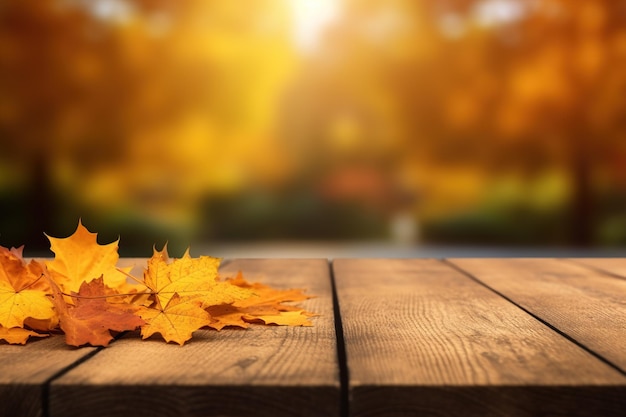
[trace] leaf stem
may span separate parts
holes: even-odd
[[[15,292],[20,292],[27,289],[37,283],[44,275],[43,271],[38,278],[22,288]]]
[[[142,285],[146,286],[144,281],[137,278],[128,273],[120,268],[116,267],[116,269],[119,273],[120,272],[137,283]]]
[[[143,291],[145,292],[128,293],[112,294],[96,296],[85,296],[74,293],[70,294],[63,292],[61,292],[62,295],[74,298],[83,299],[103,299],[122,296],[132,296],[136,295],[151,294],[149,295],[155,294],[151,291]]]

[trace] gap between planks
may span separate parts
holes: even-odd
[[[339,415],[340,389],[331,285],[328,260],[246,260],[238,259],[224,265],[229,275],[241,268],[247,279],[256,282],[264,275],[270,285],[306,288],[317,297],[310,300],[303,307],[320,313],[313,328],[304,329],[272,326],[255,328],[245,332],[230,331],[217,338],[214,332],[201,332],[184,352],[177,347],[165,346],[159,341],[143,342],[132,334],[102,350],[79,367],[69,370],[52,382],[50,415],[82,415],[80,411],[90,409],[98,416],[104,405],[122,404],[132,394],[161,403],[168,399],[173,400],[161,411],[169,415],[234,415],[243,409],[259,414],[270,415],[268,410],[275,407],[278,414],[294,407],[309,407],[307,415]],[[156,364],[146,373],[135,372],[139,365],[132,363],[139,349],[144,353],[143,360],[156,359]],[[154,404],[134,410],[135,405],[128,403],[124,412],[147,415]],[[82,403],[67,407],[66,399],[83,398]],[[223,405],[207,402],[225,395]],[[239,363],[251,355],[255,356],[254,362]],[[207,355],[210,351],[208,345],[214,346],[213,354]],[[167,359],[162,357],[167,349]]]
[[[342,259],[334,261],[334,272],[337,282],[350,374],[350,416],[394,416],[400,413],[430,413],[444,416],[465,415],[478,416],[493,415],[496,410],[506,415],[529,416],[551,409],[554,413],[568,411],[577,416],[590,416],[591,410],[601,407],[606,415],[623,415],[615,408],[623,404],[624,376],[562,337],[514,304],[445,263],[434,260],[368,259]]]
[[[349,398],[348,369],[344,338],[343,327],[341,321],[342,317],[338,300],[333,261],[329,261],[328,265],[331,283],[333,302],[333,307],[337,345],[337,354],[340,377],[340,387],[341,391],[340,402],[340,416],[348,416]],[[444,263],[462,273],[498,295],[530,315],[534,318],[593,355],[608,363],[603,357],[598,355],[591,349],[580,343],[541,318],[498,291],[483,282],[472,274],[459,267],[447,259],[442,259]],[[64,368],[48,378],[43,386],[43,398],[44,403],[43,414],[44,417],[49,417],[48,403],[49,399],[48,393],[52,383],[73,369],[97,355],[103,349],[97,349]],[[598,271],[595,267],[581,264],[576,261],[572,261],[574,264]],[[615,368],[624,375],[624,371],[609,362]],[[233,260],[225,260],[223,264],[226,265]],[[602,270],[602,272],[608,275],[613,275],[609,272]],[[565,261],[560,258],[559,261]]]
[[[105,347],[95,347],[92,351],[57,372],[48,378],[42,385],[42,417],[50,417],[50,390],[53,382],[67,373],[98,354]],[[118,334],[120,337],[126,332]],[[111,343],[115,343],[114,339]]]
[[[333,317],[335,325],[337,356],[339,370],[340,390],[340,396],[339,413],[340,417],[349,417],[350,401],[349,372],[347,359],[347,355],[345,337],[339,301],[336,278],[332,258],[329,261],[329,273],[331,284],[333,307]]]
[[[340,323],[338,313],[338,305],[336,302],[336,293],[331,260],[326,260],[328,271],[329,285],[332,293],[332,317],[334,324],[335,338],[338,342],[336,351],[340,384],[340,397],[338,407],[340,417],[347,416],[347,409],[348,401],[346,381],[346,373],[345,350],[340,344],[343,339],[343,335]],[[122,332],[113,340],[108,348],[100,347],[95,348],[87,354],[62,368],[49,377],[42,383],[41,388],[42,395],[41,402],[41,413],[42,417],[50,417],[50,394],[52,384],[62,378],[73,370],[91,360],[106,349],[110,349],[121,338],[125,335],[134,332]],[[120,263],[126,266],[133,266],[138,267],[140,263],[146,262],[144,259],[120,259]],[[226,267],[237,260],[233,259],[226,259],[221,262],[221,267]],[[57,337],[63,337],[58,334]]]
[[[444,259],[444,262],[491,291],[505,299],[557,333],[597,358],[626,377],[626,354],[621,341],[616,339],[623,335],[623,328],[620,324],[626,322],[626,312],[618,294],[626,294],[626,285],[623,278],[617,274],[581,262],[563,258],[554,258],[468,259]],[[611,314],[602,310],[610,310]]]

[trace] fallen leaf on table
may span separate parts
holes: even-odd
[[[54,260],[46,264],[53,279],[65,293],[77,292],[83,282],[89,282],[103,275],[105,285],[122,293],[129,293],[131,285],[127,283],[127,276],[115,268],[119,259],[118,250],[118,240],[105,245],[97,244],[97,233],[90,233],[80,221],[76,230],[71,236],[64,238],[56,238],[47,236],[51,244],[51,249],[55,254]]]
[[[144,274],[144,285],[156,295],[156,300],[161,306],[165,306],[176,293],[185,300],[195,299],[200,301],[203,307],[246,299],[252,295],[252,291],[243,287],[233,286],[228,282],[220,281],[218,277],[218,269],[221,259],[208,256],[201,256],[197,258],[192,258],[187,250],[182,258],[168,262],[169,258],[166,247],[161,251],[155,250],[153,256],[148,260],[147,269]]]
[[[243,319],[246,312],[240,308],[230,304],[221,304],[207,307],[206,310],[211,318],[209,325],[207,326],[216,330],[221,330],[225,327],[234,327],[247,328],[249,327],[249,323]],[[276,311],[273,309],[269,309],[269,314]]]
[[[33,331],[18,327],[10,328],[0,327],[0,340],[4,340],[10,344],[25,344],[29,337],[47,337],[49,334],[41,334]]]
[[[199,328],[210,327],[219,330],[227,326],[248,327],[250,323],[298,326],[312,326],[309,318],[316,315],[285,303],[312,298],[298,289],[277,289],[258,283],[248,283],[241,273],[233,279],[222,280],[218,274],[220,259],[208,256],[192,258],[188,251],[179,259],[170,260],[166,246],[160,251],[154,249],[152,257],[148,260],[142,281],[130,276],[130,268],[122,269],[115,267],[119,259],[117,241],[104,245],[97,244],[97,233],[91,233],[79,222],[76,231],[67,238],[49,238],[55,259],[45,264],[33,261],[27,264],[23,258],[23,247],[8,249],[0,246],[0,339],[14,344],[25,344],[29,337],[45,337],[40,332],[63,330],[67,344],[75,346],[87,345],[107,346],[116,332],[141,329],[142,339],[158,334],[167,342],[173,342],[183,345]],[[128,278],[138,282],[134,285],[129,283]]]
[[[309,319],[310,315],[303,311],[300,310],[296,311],[282,311],[277,314],[247,314],[243,316],[243,319],[249,322],[254,323],[260,322],[267,325],[271,324],[287,326],[300,326],[309,327],[313,325]]]
[[[174,342],[182,345],[191,338],[194,331],[206,326],[210,323],[210,316],[202,307],[200,301],[196,299],[186,300],[175,293],[163,308],[156,306],[152,308],[143,308],[139,314],[147,323],[141,327],[142,338],[145,339],[158,332],[166,342]]]
[[[57,329],[59,324],[59,318],[55,311],[54,317],[45,320],[37,319],[30,317],[24,320],[24,327],[26,327],[36,331],[47,332]]]
[[[192,333],[202,327],[208,326],[211,322],[210,314],[205,311],[205,307],[216,304],[226,304],[249,297],[253,293],[248,289],[234,286],[227,282],[219,281],[217,272],[219,267],[220,259],[206,256],[191,258],[188,251],[180,258],[169,262],[169,256],[165,247],[162,251],[155,250],[153,256],[148,260],[147,269],[144,274],[144,285],[154,293],[154,301],[151,306],[141,310],[140,315],[147,323],[142,328],[142,335],[144,339],[155,333],[159,333],[165,340],[183,344],[192,337]]]
[[[251,283],[245,280],[241,271],[239,271],[236,277],[228,280],[229,283],[238,287],[252,290],[254,294],[253,296],[246,299],[246,300],[237,302],[237,305],[241,306],[265,304],[269,304],[277,306],[284,302],[300,301],[312,298],[311,296],[304,294],[302,289],[277,289],[261,283]]]
[[[67,344],[77,346],[89,344],[93,346],[106,346],[113,338],[110,331],[123,331],[134,330],[146,323],[140,317],[134,314],[139,309],[132,305],[108,302],[108,298],[112,296],[110,290],[104,284],[102,277],[82,284],[78,293],[73,293],[74,305],[66,303],[65,298],[56,284],[50,279],[53,295],[53,301],[59,314],[60,326],[65,334]]]
[[[313,326],[308,318],[315,315],[297,307],[281,304],[285,302],[298,301],[312,298],[299,289],[276,289],[260,283],[248,283],[240,271],[235,278],[224,281],[238,287],[251,290],[253,294],[249,297],[235,302],[231,305],[219,305],[209,306],[207,310],[211,316],[212,321],[209,327],[220,330],[228,326],[247,328],[249,323],[255,323],[298,326]]]
[[[43,271],[43,266],[34,260],[26,264],[19,254],[0,246],[0,325],[6,328],[23,327],[26,319],[30,318],[42,320],[53,320],[56,315],[51,302],[47,296],[49,287],[46,281],[42,279]]]

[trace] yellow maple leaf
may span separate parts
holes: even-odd
[[[175,342],[182,345],[192,337],[193,332],[209,324],[211,320],[209,314],[201,306],[201,302],[197,300],[184,299],[177,294],[174,294],[163,308],[158,306],[153,308],[144,308],[139,312],[139,316],[148,323],[141,327],[141,333],[143,340],[156,333],[160,334],[166,342]]]
[[[25,344],[29,337],[45,337],[49,335],[45,334],[40,334],[33,331],[18,327],[10,328],[0,327],[0,340],[4,340],[10,344]]]
[[[161,251],[154,250],[154,254],[148,261],[146,270],[144,274],[144,285],[153,293],[153,304],[141,310],[139,316],[147,322],[141,329],[142,337],[146,338],[155,333],[160,333],[165,340],[182,344],[191,338],[194,331],[211,323],[211,318],[205,308],[212,305],[227,304],[250,297],[253,292],[249,289],[235,286],[219,280],[218,273],[220,259],[207,256],[192,258],[187,250],[182,258],[170,262],[166,247]]]
[[[46,281],[41,279],[44,273],[42,265],[35,261],[26,264],[22,258],[4,248],[0,248],[0,325],[6,328],[23,327],[26,319],[31,318],[39,320],[53,320],[56,315],[51,302],[47,296]]]
[[[252,295],[252,291],[246,288],[235,286],[227,282],[219,281],[218,270],[221,259],[207,256],[201,256],[197,258],[192,258],[188,251],[180,258],[168,263],[169,258],[166,247],[161,251],[155,250],[153,255],[148,261],[147,268],[144,274],[144,285],[156,295],[156,303],[161,306],[166,306],[176,293],[185,300],[193,299],[200,301],[202,307],[226,303],[226,304],[245,299]]]
[[[78,292],[82,283],[91,281],[102,276],[107,287],[118,289],[124,293],[128,292],[125,274],[116,269],[116,265],[119,259],[118,250],[119,239],[106,245],[97,244],[97,233],[91,233],[79,222],[76,231],[70,236],[66,238],[56,238],[47,236],[51,244],[51,249],[55,254],[54,260],[47,263],[48,268],[53,279],[65,293]]]

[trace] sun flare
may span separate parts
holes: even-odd
[[[307,51],[315,48],[320,36],[327,25],[337,18],[340,12],[340,6],[341,0],[291,0],[294,28],[294,37],[296,45],[299,49]]]

